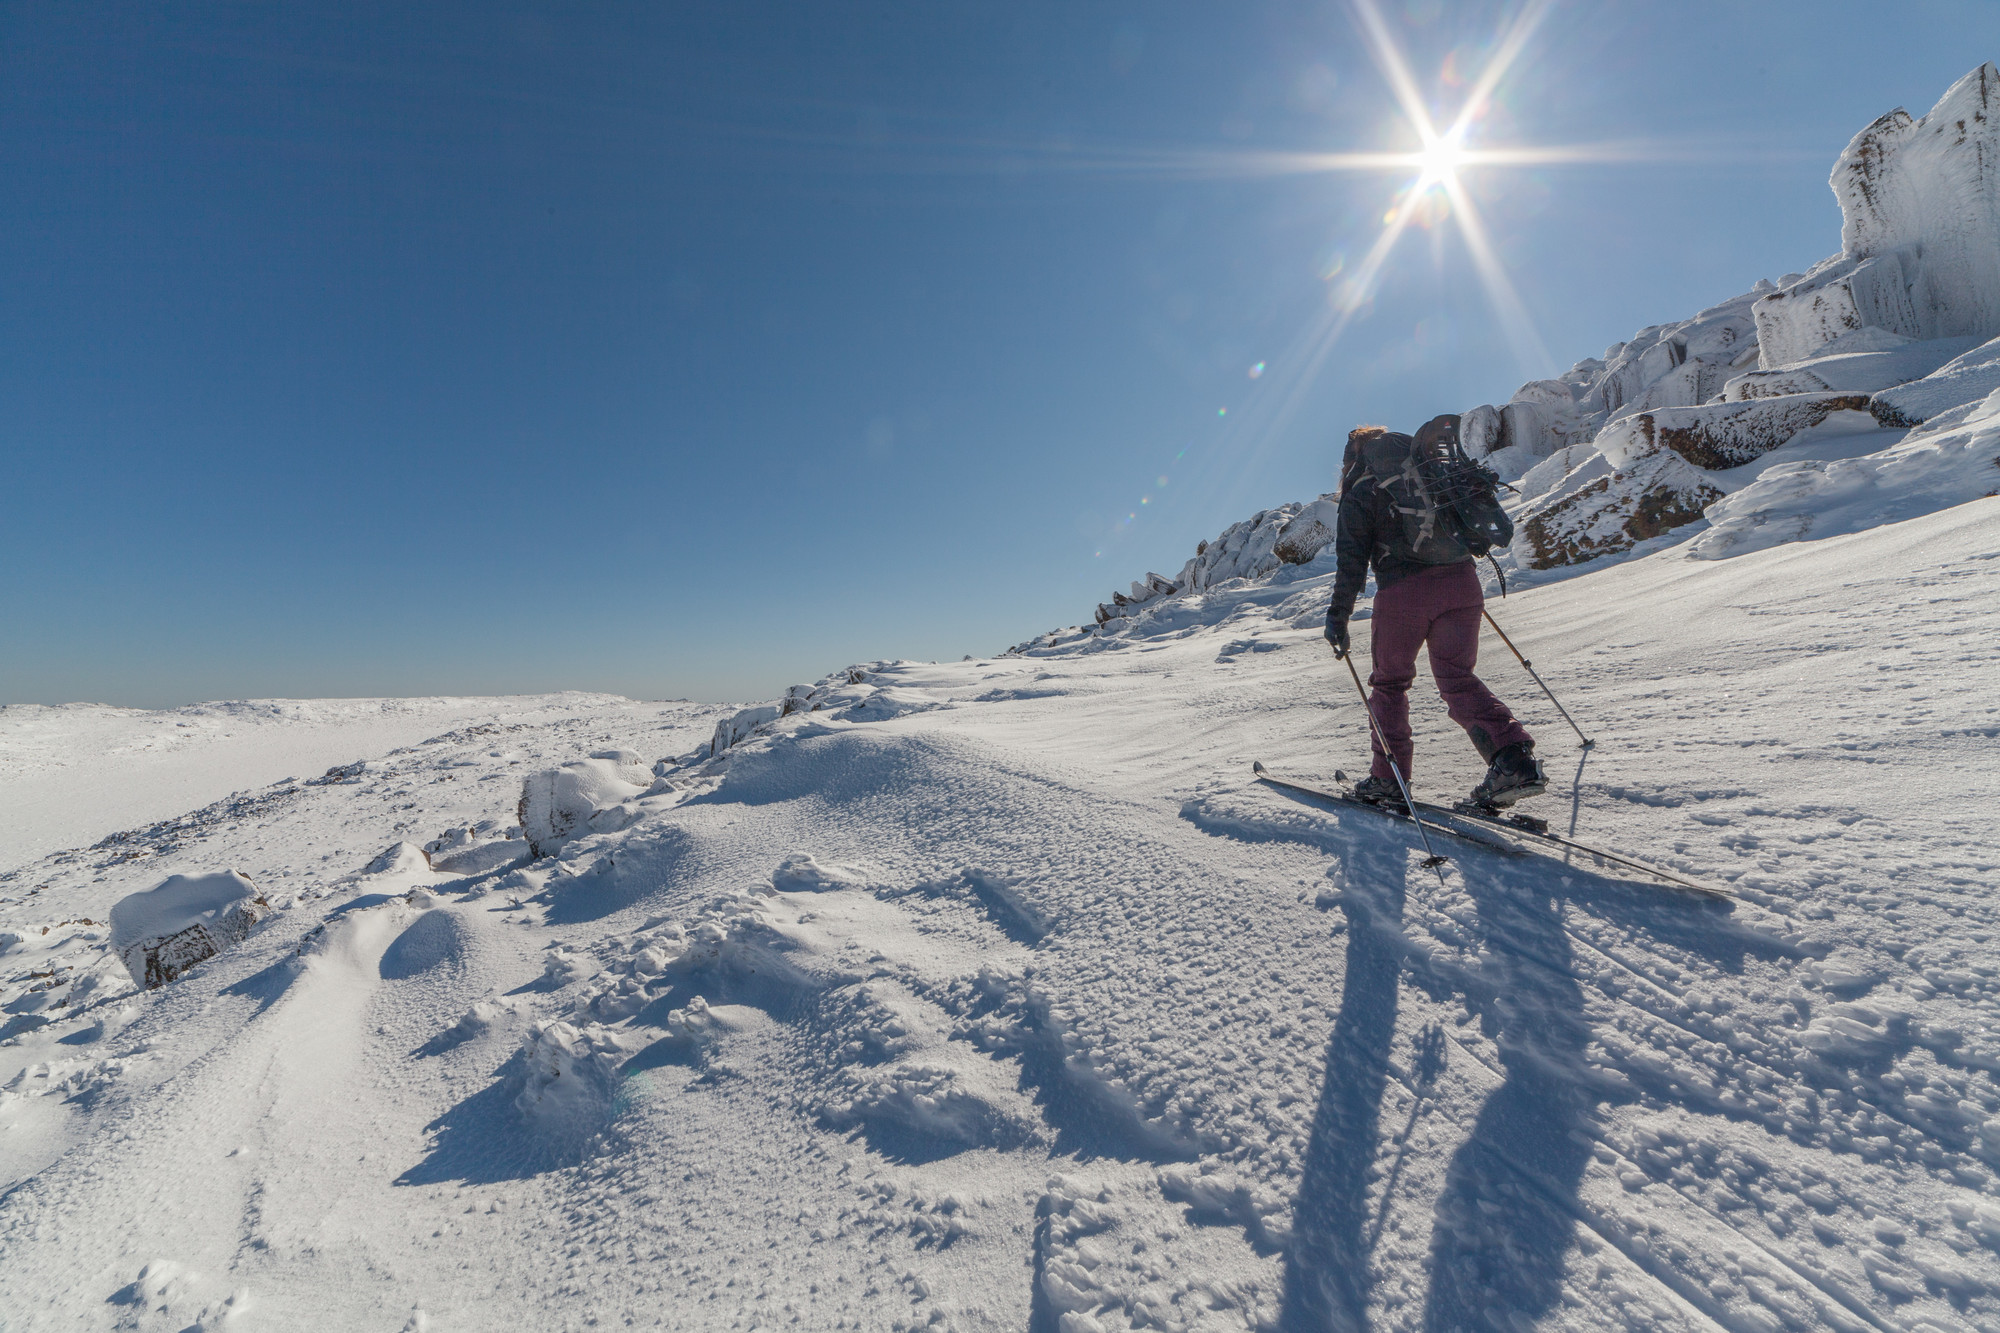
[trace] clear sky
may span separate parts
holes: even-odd
[[[1825,176],[1849,137],[1897,104],[1920,114],[1959,76],[2000,53],[2000,7],[1987,0],[1556,4],[1526,44],[1469,143],[1646,145],[1638,160],[1470,169],[1463,175],[1526,319],[1499,320],[1458,228],[1442,209],[1405,233],[1316,371],[1305,364],[1410,172],[1275,170],[1280,154],[1411,149],[1418,144],[1345,3],[503,4],[11,4],[0,20],[0,702],[174,703],[228,697],[609,690],[644,697],[757,698],[860,659],[984,655],[1090,611],[1148,569],[1172,576],[1199,540],[1258,509],[1328,490],[1344,429],[1504,401],[1518,384],[1836,251],[1839,219]],[[1519,5],[1381,0],[1383,19],[1442,123],[1450,118]]]

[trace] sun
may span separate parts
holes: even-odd
[[[1468,162],[1469,155],[1460,143],[1457,135],[1446,135],[1431,138],[1414,157],[1420,172],[1420,183],[1425,186],[1440,184],[1449,186],[1455,182],[1458,171]]]

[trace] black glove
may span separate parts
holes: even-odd
[[[1333,648],[1337,658],[1344,659],[1349,651],[1350,642],[1347,618],[1337,616],[1330,611],[1326,623],[1324,633],[1327,640]]]

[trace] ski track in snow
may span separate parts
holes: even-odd
[[[1587,757],[1493,639],[1483,672],[1537,733],[1553,783],[1534,808],[1560,830],[1732,888],[1743,901],[1720,904],[1556,860],[1455,848],[1441,888],[1402,825],[1252,782],[1252,758],[1306,778],[1365,765],[1365,723],[1314,626],[1326,579],[1227,585],[1191,597],[1176,629],[1064,655],[851,669],[853,707],[784,717],[713,759],[703,744],[726,709],[605,699],[455,701],[444,733],[313,780],[260,788],[0,874],[0,1328],[756,1328],[2000,1329],[2000,955],[1994,902],[2000,510],[1980,502],[1895,526],[1708,563],[1671,549],[1496,602],[1493,610],[1600,743]],[[463,828],[499,847],[526,773],[610,747],[674,761],[636,823],[572,840],[556,857],[457,876],[381,849]],[[244,943],[155,992],[133,992],[99,925],[115,900],[178,872],[245,873],[278,908]],[[1478,779],[1477,757],[1418,682],[1418,790],[1454,794]],[[127,803],[108,741],[61,760]],[[37,837],[26,807],[9,811],[5,839]]]

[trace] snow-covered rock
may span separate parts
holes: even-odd
[[[2000,386],[2000,337],[1969,349],[1920,379],[1877,393],[1871,401],[1871,412],[1886,426],[1912,426],[1931,421],[1952,408],[1979,402]]]
[[[1917,341],[1871,326],[1848,333],[1821,348],[1815,356],[1791,366],[1747,372],[1728,381],[1721,396],[1732,402],[1789,395],[1831,392],[1874,393],[1928,376],[1977,344],[1977,338],[1957,338]]]
[[[1821,394],[1791,395],[1641,412],[1612,422],[1597,436],[1596,447],[1615,467],[1628,467],[1659,448],[1670,449],[1699,468],[1718,470],[1732,469],[1772,451],[1803,431],[1820,425],[1839,411],[1867,413],[1870,398],[1865,394]]]
[[[514,1104],[524,1115],[550,1126],[574,1131],[591,1129],[610,1107],[618,1085],[620,1068],[631,1053],[631,1035],[596,1023],[572,1024],[555,1019],[533,1022],[522,1044],[523,1082]]]
[[[2000,123],[2000,70],[1989,62],[1960,79],[1925,117],[1913,120],[1901,107],[1886,114],[1855,136],[1836,163],[1830,181],[1843,213],[1842,252],[1783,289],[1763,296],[1755,306],[1762,369],[1799,361],[1852,331],[1875,328],[1922,341],[1965,336],[1985,339],[2000,334]]]
[[[1989,61],[1958,80],[1925,116],[1913,122],[1899,107],[1858,134],[1836,164],[1831,182],[1843,210],[1842,255],[1858,259],[1897,256],[1908,295],[1899,302],[1892,291],[1886,295],[1896,311],[1909,310],[1917,326],[1908,329],[1880,319],[1866,321],[1920,338],[2000,334],[2000,69]]]
[[[1283,527],[1273,548],[1273,553],[1284,563],[1300,565],[1309,563],[1334,540],[1337,527],[1338,503],[1336,495],[1324,495],[1306,506]]]
[[[1511,550],[1517,565],[1538,569],[1578,564],[1603,555],[1619,552],[1701,517],[1703,509],[1724,494],[1706,474],[1669,448],[1634,449],[1623,467],[1602,452],[1568,474],[1561,483],[1541,496],[1518,524]]]
[[[516,814],[533,857],[550,856],[587,825],[598,812],[621,805],[645,793],[652,786],[652,770],[634,753],[623,751],[604,752],[530,775],[524,782]]]
[[[191,968],[240,942],[269,909],[255,885],[234,870],[204,875],[173,875],[152,889],[124,897],[112,908],[110,949],[120,957],[136,984],[150,989],[174,980]]]
[[[1726,558],[1790,541],[1839,535],[1909,518],[2000,493],[2000,389],[1978,404],[1960,406],[1933,419],[1884,452],[1857,458],[1773,465],[1752,483],[1708,508],[1710,527],[1689,543],[1688,555],[1703,559]]]

